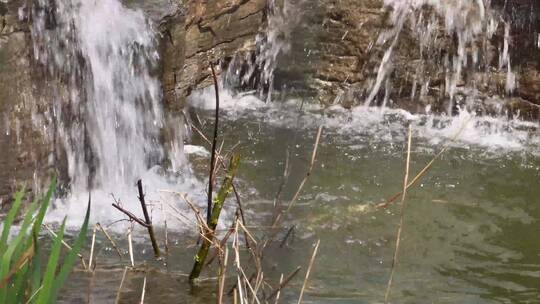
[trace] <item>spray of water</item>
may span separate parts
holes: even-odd
[[[269,0],[267,8],[267,24],[265,30],[256,37],[256,54],[253,58],[252,54],[237,54],[229,66],[225,79],[225,83],[230,87],[253,88],[257,90],[259,97],[267,102],[271,101],[274,90],[274,73],[278,65],[278,60],[279,56],[290,51],[291,46],[290,44],[293,31],[301,20],[302,11],[301,7],[305,0],[285,0],[281,1]]]
[[[450,100],[447,110],[448,114],[452,114],[455,105],[454,101],[457,93],[473,89],[476,84],[474,79],[470,80],[467,73],[473,73],[481,70],[488,72],[493,54],[493,49],[497,49],[491,40],[502,22],[505,26],[504,45],[499,51],[500,57],[499,70],[506,73],[506,91],[510,94],[516,87],[516,77],[512,71],[509,52],[510,30],[510,24],[504,21],[490,6],[490,1],[478,0],[473,1],[467,0],[385,0],[385,5],[390,11],[390,21],[391,27],[380,35],[377,43],[381,45],[389,44],[381,60],[377,73],[364,104],[368,106],[373,104],[384,84],[391,76],[394,69],[394,55],[396,47],[401,43],[400,36],[405,29],[419,46],[420,58],[423,58],[415,72],[411,95],[413,99],[417,96],[418,87],[420,87],[420,97],[425,96],[434,72],[428,72],[438,66],[428,54],[443,47],[448,49],[448,43],[441,43],[441,30],[445,36],[455,40],[455,50],[446,50],[442,60],[443,64],[441,70],[445,77],[445,94]]]

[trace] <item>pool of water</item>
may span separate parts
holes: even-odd
[[[539,187],[540,167],[533,124],[515,127],[515,122],[492,120],[500,125],[496,128],[474,118],[447,121],[442,117],[437,125],[428,119],[398,112],[390,112],[374,120],[372,112],[365,116],[314,109],[297,102],[284,105],[257,107],[256,99],[243,99],[243,106],[224,103],[219,139],[224,139],[224,152],[233,146],[243,158],[237,180],[246,213],[246,220],[255,235],[262,235],[271,221],[274,199],[282,181],[285,161],[289,154],[290,173],[281,196],[285,203],[292,198],[308,169],[318,126],[324,127],[313,172],[298,200],[288,215],[278,239],[283,238],[289,227],[295,227],[285,246],[270,246],[265,256],[265,277],[275,285],[281,273],[288,274],[298,266],[306,268],[315,244],[320,238],[320,247],[303,303],[382,303],[390,272],[400,211],[399,203],[383,209],[376,206],[402,190],[406,155],[407,123],[413,123],[413,140],[410,175],[415,176],[456,133],[461,136],[408,194],[399,259],[391,295],[392,303],[534,303],[540,296],[540,244],[535,237],[540,228]],[[196,247],[196,234],[192,231],[179,229],[169,235],[169,257],[166,261],[154,262],[151,248],[141,241],[136,242],[136,262],[140,271],[129,271],[121,292],[122,303],[139,302],[143,281],[146,276],[146,302],[151,303],[210,303],[215,301],[216,286],[215,269],[205,273],[206,280],[196,287],[189,287],[186,275],[191,268]],[[94,275],[76,271],[63,294],[65,302],[90,299],[95,303],[109,303],[115,299],[124,269],[129,260],[126,254],[122,263],[104,238],[98,237],[98,266]],[[207,174],[208,154],[204,152],[205,142],[194,132],[186,147],[192,173],[203,182]],[[296,303],[305,273],[303,270],[286,289],[281,303]],[[198,125],[206,135],[212,131],[212,111],[197,103]],[[224,221],[231,221],[235,202],[231,200]],[[121,248],[127,248],[124,234],[116,233]],[[450,128],[453,124],[472,124],[464,128]],[[161,243],[163,239],[163,224],[158,224]],[[169,219],[169,226],[174,226],[174,220]]]

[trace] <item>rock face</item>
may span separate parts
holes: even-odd
[[[32,123],[31,109],[34,104],[33,80],[31,65],[31,46],[26,7],[23,1],[10,1],[6,3],[0,1],[0,125],[2,129],[0,136],[0,145],[1,149],[0,160],[0,200],[5,204],[11,195],[21,186],[16,182],[27,181],[27,190],[33,189],[33,175],[35,170],[40,170],[45,176],[49,171],[48,153],[44,147],[48,145]]]
[[[187,1],[185,9],[165,18],[161,24],[160,30],[163,34],[162,45],[162,82],[164,90],[166,104],[172,109],[177,110],[182,108],[185,97],[195,89],[207,86],[212,84],[211,75],[209,70],[210,62],[216,62],[220,60],[224,63],[230,61],[234,54],[240,51],[253,51],[255,47],[255,38],[261,28],[265,19],[266,0],[196,0],[194,1]]]
[[[309,54],[312,58],[312,65],[303,71],[311,75],[305,79],[305,85],[317,93],[316,99],[325,104],[340,103],[346,107],[365,102],[370,97],[385,53],[393,42],[390,36],[383,38],[385,33],[393,29],[389,19],[392,11],[379,0],[323,0],[311,5],[313,11],[320,12],[306,17],[307,26],[297,35],[310,50]],[[491,39],[475,43],[487,45],[481,52],[484,61],[476,71],[468,65],[464,70],[462,79],[457,80],[455,102],[469,105],[474,110],[488,114],[504,110],[531,119],[539,118],[540,91],[538,70],[540,63],[538,48],[538,34],[540,30],[540,14],[532,13],[540,10],[540,2],[531,0],[516,0],[512,1],[492,1],[492,8],[502,21]],[[448,83],[445,60],[457,52],[457,37],[443,29],[444,16],[440,16],[429,7],[425,7],[422,12],[407,19],[400,33],[390,58],[393,67],[376,92],[372,104],[387,103],[391,106],[405,108],[414,112],[424,112],[428,104],[431,111],[446,112],[453,110],[445,87]],[[505,23],[510,24],[509,41],[511,67],[516,77],[516,88],[510,95],[506,91],[506,69],[499,66],[499,59],[504,49]],[[439,28],[434,31],[432,41],[437,41],[423,48],[416,27],[425,25],[431,18],[439,19]],[[476,18],[472,9],[470,18]]]

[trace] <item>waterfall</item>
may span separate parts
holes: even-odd
[[[153,73],[159,58],[154,32],[142,12],[125,8],[118,0],[73,0],[57,1],[39,0],[34,10],[34,23],[32,31],[35,58],[54,76],[67,79],[67,102],[59,102],[62,96],[55,96],[53,115],[58,128],[58,140],[62,141],[67,154],[69,175],[72,191],[82,191],[92,188],[105,188],[113,186],[132,184],[152,166],[159,163],[165,155],[159,140],[160,129],[163,125],[163,113],[161,105],[161,86]]]
[[[237,53],[230,65],[225,76],[225,82],[229,88],[251,88],[256,89],[261,99],[270,102],[274,91],[274,73],[278,65],[278,60],[279,56],[290,51],[291,47],[291,37],[296,26],[300,23],[302,14],[302,6],[305,0],[285,0],[281,1],[273,0],[268,0],[267,9],[267,22],[265,30],[256,36],[256,51],[254,56],[249,51],[247,54]]]
[[[419,46],[421,62],[412,76],[414,82],[411,94],[412,99],[418,96],[416,88],[420,87],[420,98],[425,96],[433,76],[438,73],[445,75],[445,82],[444,93],[450,101],[446,110],[448,114],[452,114],[455,105],[456,95],[467,90],[474,92],[476,86],[486,81],[478,78],[483,71],[488,75],[491,71],[491,62],[497,51],[500,55],[498,71],[506,74],[506,93],[512,93],[516,86],[516,78],[512,70],[509,53],[510,25],[496,11],[491,8],[489,0],[444,0],[440,1],[426,0],[385,0],[385,6],[390,10],[390,21],[391,27],[380,35],[377,44],[382,45],[388,45],[369,90],[369,94],[365,101],[365,105],[371,105],[381,89],[383,83],[390,78],[395,67],[393,58],[396,45],[406,43],[399,39],[404,30]],[[504,24],[504,42],[501,48],[492,40],[500,24]],[[451,39],[444,43],[443,39]]]
[[[106,222],[122,219],[122,215],[110,206],[114,199],[120,200],[123,206],[136,212],[140,210],[135,185],[136,181],[142,178],[148,202],[168,198],[160,190],[166,189],[189,192],[194,196],[205,195],[203,187],[186,164],[183,149],[182,119],[173,117],[167,119],[178,123],[174,136],[169,135],[170,142],[164,143],[165,114],[162,105],[162,90],[158,75],[158,43],[155,30],[142,11],[127,8],[118,0],[37,0],[33,5],[32,12],[33,22],[31,33],[36,64],[46,78],[44,103],[50,108],[36,112],[34,122],[54,146],[57,157],[55,166],[68,175],[61,179],[67,187],[49,216],[50,221],[60,221],[66,214],[74,226],[83,218],[84,206],[90,191],[93,199],[92,220]],[[165,216],[166,206],[160,205],[161,212],[154,213],[153,218],[157,222]],[[167,162],[173,166],[172,170],[164,166]]]

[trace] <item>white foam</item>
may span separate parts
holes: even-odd
[[[236,120],[241,117],[251,117],[274,126],[296,128],[313,129],[321,125],[325,126],[327,133],[356,136],[374,141],[405,141],[407,124],[412,123],[415,137],[421,139],[429,145],[436,146],[448,141],[460,134],[453,145],[465,148],[474,148],[493,153],[504,153],[514,151],[525,151],[540,155],[540,140],[537,123],[524,121],[517,118],[511,119],[504,117],[479,116],[463,109],[455,116],[428,114],[414,114],[402,109],[371,107],[360,105],[349,110],[337,105],[325,108],[317,104],[305,103],[300,111],[301,100],[291,100],[281,103],[277,102],[265,104],[254,96],[241,96],[236,98],[229,92],[222,92],[227,97],[222,108],[226,119]],[[199,107],[213,102],[214,97],[202,92],[195,97],[191,99],[190,106]]]

